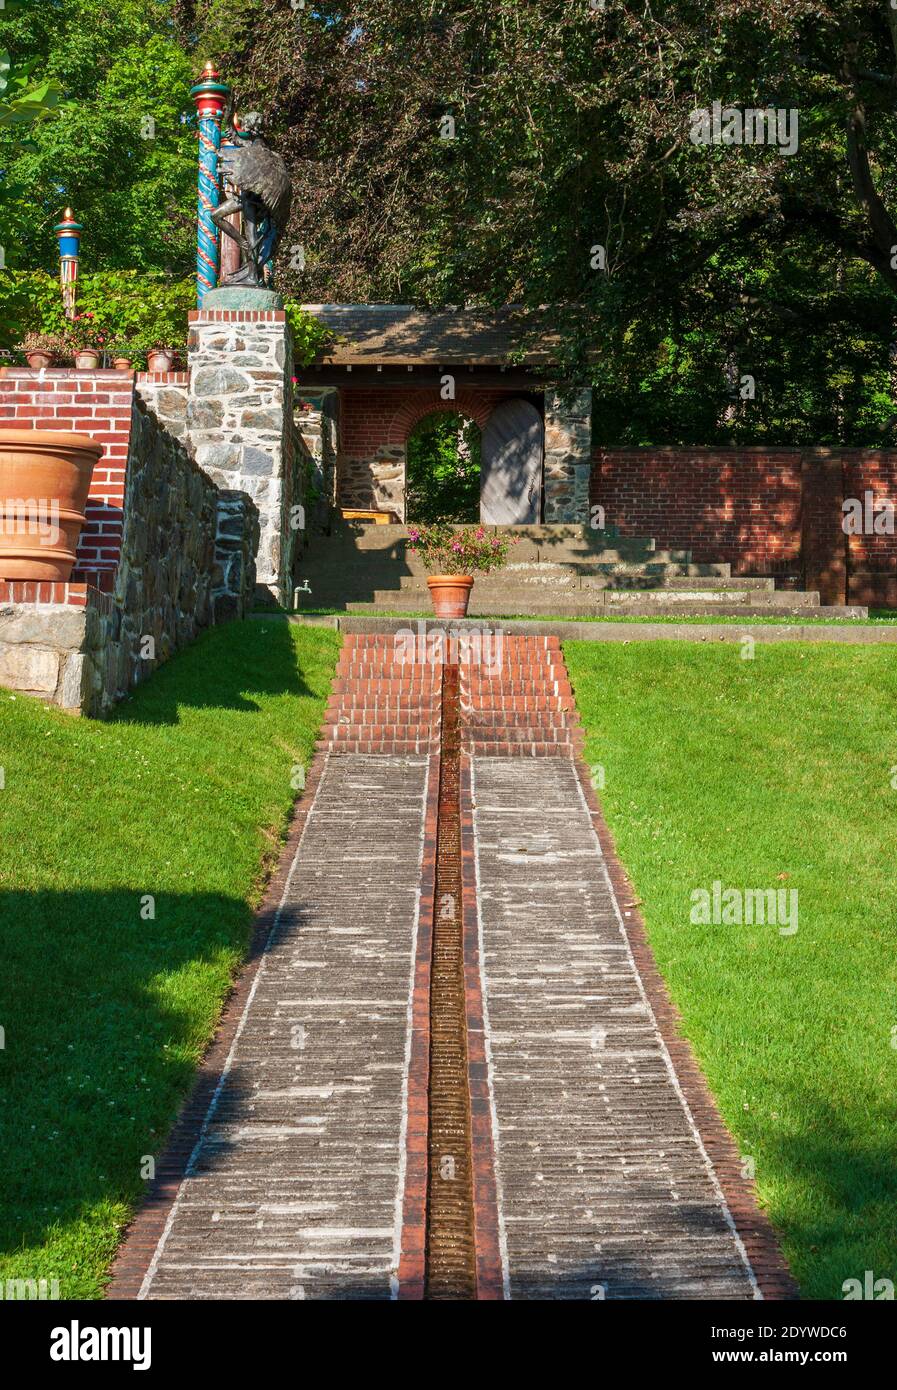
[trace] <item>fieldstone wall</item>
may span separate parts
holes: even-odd
[[[257,563],[257,585],[276,601],[289,603],[296,526],[290,511],[301,489],[298,482],[302,462],[292,419],[292,342],[283,310],[249,311],[214,309],[191,312],[188,344],[189,382],[185,421],[186,437],[199,467],[220,487],[249,494],[259,511],[260,536]]]
[[[585,388],[568,395],[555,390],[546,389],[545,399],[544,522],[549,523],[572,523],[587,524],[589,520],[589,493],[591,470],[591,389]]]
[[[294,417],[310,459],[310,484],[306,498],[306,524],[310,529],[323,530],[329,526],[332,510],[337,500],[336,475],[339,426],[339,390],[335,386],[316,392],[303,391],[299,411]]]
[[[137,373],[135,384],[136,393],[157,418],[167,433],[178,439],[186,441],[186,413],[189,388],[189,375],[185,372],[167,372],[163,373]]]
[[[372,456],[365,458],[340,454],[338,465],[338,493],[341,506],[392,512],[399,521],[405,520],[405,484],[406,444],[380,446]]]
[[[218,488],[139,399],[133,408],[125,489],[120,560],[111,594],[89,588],[87,605],[19,603],[0,606],[0,685],[41,697],[68,710],[99,717],[209,624],[244,616],[253,602],[259,525],[257,508],[246,494]]]

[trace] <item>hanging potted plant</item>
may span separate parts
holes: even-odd
[[[29,366],[36,369],[47,368],[66,359],[70,353],[70,344],[65,335],[61,333],[45,332],[28,332],[16,346],[16,350],[24,354]]]
[[[509,537],[486,533],[483,527],[456,528],[449,522],[439,521],[432,524],[409,528],[410,550],[419,553],[429,573],[427,582],[436,617],[457,618],[466,616],[475,574],[488,573],[503,566],[507,559],[509,547],[513,543]]]

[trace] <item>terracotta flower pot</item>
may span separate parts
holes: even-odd
[[[471,592],[474,581],[473,577],[462,575],[436,575],[428,577],[427,582],[436,617],[445,618],[461,618],[466,616]]]
[[[0,579],[68,581],[75,562],[77,541],[84,522],[84,514],[92,473],[104,446],[81,434],[23,429],[0,429]]]
[[[42,351],[30,351],[25,354],[29,367],[36,369],[46,368],[52,366],[54,361],[54,354]]]
[[[169,349],[155,349],[148,352],[147,356],[148,368],[149,373],[166,372],[173,370],[174,358],[174,352]]]
[[[75,352],[75,367],[81,369],[95,369],[99,367],[100,361],[100,355],[97,351],[89,349],[83,349]]]
[[[131,370],[131,362],[129,358],[125,357],[113,357],[113,366],[115,370]]]

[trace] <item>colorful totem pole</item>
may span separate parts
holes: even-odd
[[[206,293],[217,285],[219,259],[217,230],[211,219],[212,213],[219,203],[218,154],[220,146],[222,116],[230,90],[228,85],[219,80],[219,74],[210,61],[205,66],[201,79],[191,89],[190,94],[197,107],[199,124],[198,207],[197,234],[197,302],[200,307]]]
[[[75,221],[72,208],[68,207],[64,209],[63,220],[52,228],[59,242],[60,272],[60,283],[65,314],[67,318],[74,319],[75,309],[79,260],[80,236],[84,225]]]

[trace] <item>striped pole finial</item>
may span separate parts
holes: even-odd
[[[210,61],[205,66],[201,78],[191,89],[190,94],[196,105],[199,119],[198,201],[197,210],[197,304],[201,307],[205,294],[218,283],[218,235],[211,216],[219,203],[218,158],[221,134],[221,120],[230,88],[219,80],[219,74]]]
[[[63,214],[63,220],[54,226],[53,230],[58,240],[60,263],[60,283],[65,315],[67,319],[74,319],[75,311],[79,262],[80,238],[84,226],[76,221],[71,207],[66,207]]]

